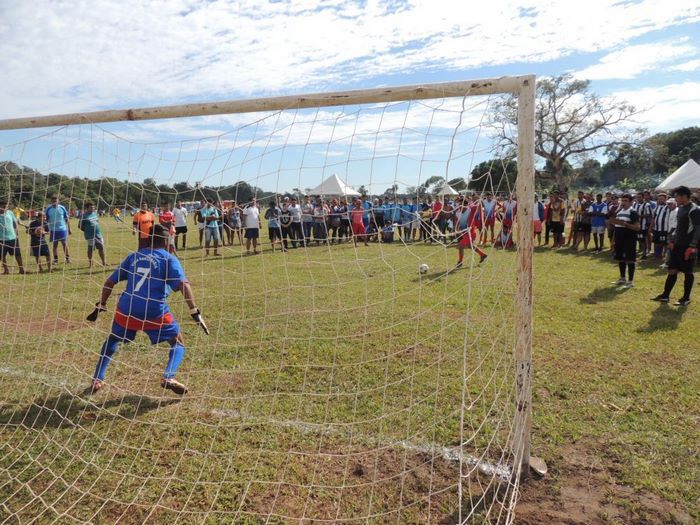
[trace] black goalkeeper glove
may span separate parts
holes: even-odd
[[[192,318],[202,329],[207,336],[210,333],[208,328],[202,317],[200,310],[197,308],[193,308],[190,312]]]
[[[89,314],[86,319],[89,321],[93,322],[97,320],[98,316],[101,312],[103,312],[107,311],[106,307],[102,304],[99,302],[97,302],[95,308],[92,313]]]

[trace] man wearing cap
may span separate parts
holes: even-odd
[[[668,244],[669,253],[668,268],[668,274],[663,292],[651,300],[668,303],[670,299],[670,294],[677,281],[677,274],[681,271],[684,275],[684,294],[674,305],[679,306],[687,306],[690,302],[690,297],[694,281],[694,264],[697,257],[697,247],[700,240],[700,208],[691,201],[691,192],[686,186],[679,186],[673,193],[678,204],[678,208],[675,228],[670,233]]]

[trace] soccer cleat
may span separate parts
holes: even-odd
[[[463,261],[458,261],[455,266],[455,269],[458,269],[463,267]]]
[[[676,306],[688,306],[690,303],[690,299],[682,298],[680,299],[673,304]]]
[[[622,278],[619,279],[611,283],[613,285],[618,285],[616,286],[622,285],[626,285],[627,283],[626,279]]]
[[[183,384],[173,379],[161,378],[161,387],[165,389],[173,391],[175,394],[182,395],[186,394],[188,391],[187,387]]]
[[[633,287],[634,287],[634,283],[632,281],[628,281],[622,286],[626,289],[629,289]]]
[[[665,263],[664,263],[659,266],[660,269],[668,269],[668,265]]]
[[[660,294],[650,299],[653,301],[661,302],[662,303],[668,303],[669,301],[669,297],[662,294]]]

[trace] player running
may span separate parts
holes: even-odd
[[[460,206],[456,212],[457,217],[455,221],[456,227],[455,234],[458,238],[458,261],[455,268],[461,268],[463,265],[464,254],[465,248],[470,248],[480,256],[480,264],[487,258],[487,254],[480,249],[474,242],[478,234],[478,230],[475,225],[475,215],[472,208],[468,203],[466,196],[459,206]]]
[[[106,370],[120,342],[133,342],[138,331],[144,331],[153,345],[167,340],[171,347],[167,364],[160,385],[180,395],[187,393],[187,387],[174,379],[185,352],[184,342],[179,325],[169,310],[166,300],[171,290],[182,292],[192,317],[208,335],[208,329],[202,318],[200,310],[196,307],[192,290],[178,259],[167,251],[169,232],[162,226],[157,224],[151,227],[147,246],[129,255],[104,283],[101,297],[94,311],[88,316],[88,320],[95,321],[99,313],[106,310],[106,304],[116,283],[127,280],[126,290],[119,299],[110,334],[102,347],[90,390],[93,394],[103,388]]]

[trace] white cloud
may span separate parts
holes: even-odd
[[[669,68],[669,69],[673,71],[690,72],[700,70],[700,59],[691,60],[680,64],[675,65]]]
[[[640,124],[648,126],[651,132],[667,131],[686,126],[697,125],[698,120],[697,116],[700,115],[700,82],[683,82],[656,87],[649,87],[641,89],[622,91],[614,93],[615,97],[629,101],[639,108],[648,108],[648,110],[639,117]]]
[[[603,57],[598,64],[593,65],[575,74],[580,78],[592,80],[611,79],[631,79],[667,63],[696,53],[697,49],[684,40],[673,42],[633,45],[611,53]]]
[[[237,98],[243,96],[324,90],[386,75],[435,70],[462,70],[481,66],[545,61],[569,55],[608,49],[655,30],[700,20],[700,6],[695,0],[623,2],[615,0],[593,0],[586,2],[551,2],[543,0],[492,2],[457,2],[450,0],[407,0],[397,8],[394,2],[375,0],[360,2],[355,0],[266,2],[255,0],[198,2],[181,0],[97,2],[39,0],[35,2],[0,3],[0,15],[4,23],[0,31],[0,115],[4,117],[83,111],[105,107],[171,103],[188,99]]]

